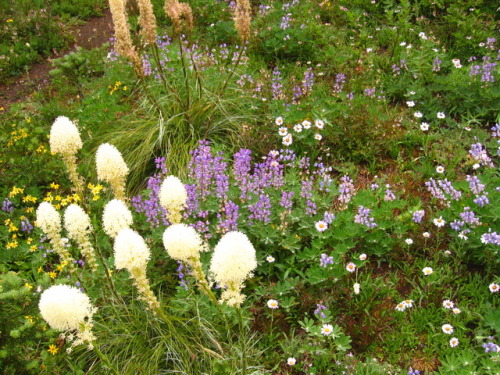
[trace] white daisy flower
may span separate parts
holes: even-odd
[[[495,283],[491,283],[489,286],[489,288],[490,292],[495,293],[499,291],[500,290],[500,286],[499,285]]]
[[[406,305],[402,302],[398,304],[395,309],[398,311],[404,311],[406,309]]]
[[[319,129],[323,129],[324,125],[324,121],[319,119],[317,120],[315,120],[315,127]]]
[[[269,255],[269,256],[266,257],[266,261],[270,263],[271,263],[275,262],[275,258],[274,257]]]
[[[326,336],[329,336],[333,331],[333,326],[330,324],[324,324],[321,329],[321,333]]]
[[[289,357],[287,360],[287,364],[290,366],[292,366],[296,364],[296,359],[292,357]]]
[[[413,244],[413,240],[410,238],[406,239],[405,238],[405,242],[407,245],[411,245]]]
[[[281,126],[282,125],[284,121],[282,117],[277,117],[275,121],[275,124],[279,126]]]
[[[311,125],[311,122],[307,120],[304,120],[302,123],[302,127],[305,129],[310,129]]]
[[[462,313],[461,312],[461,311],[460,309],[455,307],[455,308],[452,309],[452,312],[457,315],[458,314]]]
[[[444,173],[445,169],[443,166],[437,166],[436,168],[436,172],[441,174]]]
[[[367,259],[367,255],[363,253],[363,255],[362,253],[359,257],[359,259],[363,261]]]
[[[433,220],[434,225],[436,225],[438,227],[442,227],[447,223],[443,220],[442,216],[438,218]]]
[[[458,339],[454,337],[455,338],[450,339],[449,343],[451,348],[458,346],[459,342],[459,340]]]
[[[447,116],[442,112],[438,112],[437,114],[437,118],[439,119],[443,119]]]
[[[442,331],[446,334],[452,334],[454,330],[453,326],[452,326],[449,324],[444,324],[442,327]]]
[[[420,126],[420,129],[423,131],[428,131],[429,129],[429,124],[426,122],[422,122]]]
[[[282,142],[284,144],[282,145],[289,146],[292,144],[293,140],[293,138],[291,134],[287,134],[284,138],[283,136]]]
[[[271,299],[267,302],[267,306],[271,309],[277,309],[279,308],[279,304],[277,300]]]
[[[303,128],[302,129],[302,125],[298,124],[294,125],[293,129],[298,133],[300,133],[301,132]]]
[[[356,265],[353,263],[351,262],[347,264],[346,269],[348,271],[352,273],[353,272],[356,270]]]
[[[278,132],[280,136],[284,137],[285,136],[288,134],[288,129],[285,127],[280,127]]]
[[[422,118],[423,116],[424,115],[420,112],[418,111],[414,113],[414,117],[418,118]]]
[[[423,272],[425,276],[427,276],[433,273],[434,272],[432,268],[430,267],[425,267],[422,269],[422,273]]]
[[[407,107],[413,107],[415,106],[415,102],[413,101],[408,101],[405,103],[409,106]]]
[[[320,141],[322,139],[322,135],[318,133],[317,132],[314,136],[315,140]]]
[[[316,230],[320,231],[318,232],[324,232],[327,228],[328,230],[328,224],[324,221],[321,220],[321,221],[316,222],[315,225]]]
[[[444,300],[442,304],[444,308],[449,309],[453,309],[454,307],[454,303],[450,300]]]
[[[425,232],[421,235],[425,238],[430,238],[430,233],[429,232]]]

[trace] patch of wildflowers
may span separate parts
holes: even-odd
[[[358,213],[356,214],[354,218],[354,222],[357,223],[361,224],[367,227],[368,228],[373,228],[377,227],[377,225],[374,218],[370,216],[370,214],[371,210],[362,206],[361,205],[358,209]]]

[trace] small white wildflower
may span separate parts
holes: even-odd
[[[268,308],[273,309],[277,309],[279,308],[279,304],[277,300],[273,299],[270,299],[267,303]]]
[[[321,329],[321,333],[326,336],[329,336],[333,331],[333,326],[330,324],[324,324]]]
[[[398,45],[402,46],[406,46],[407,43],[406,42],[402,42]]]
[[[315,127],[319,129],[323,129],[324,125],[324,121],[319,119],[315,120]]]
[[[288,129],[285,127],[280,127],[278,131],[279,135],[283,137],[287,135],[288,133]]]
[[[292,144],[293,140],[293,138],[291,134],[287,134],[284,138],[283,136],[282,142],[284,144],[282,145],[289,146]]]
[[[398,304],[397,304],[395,309],[398,311],[404,311],[406,309],[406,305],[402,302]]]
[[[316,230],[320,232],[324,232],[327,228],[328,230],[328,224],[324,221],[317,221],[315,225]]]
[[[415,102],[413,101],[407,101],[406,103],[408,107],[413,107],[415,106]]]
[[[453,309],[454,307],[454,303],[450,300],[444,300],[442,304],[444,308],[449,309]]]
[[[442,219],[444,218],[440,217],[433,220],[434,225],[436,225],[438,227],[442,227],[447,223]]]
[[[432,268],[430,267],[425,267],[422,269],[422,273],[423,272],[425,276],[427,276],[433,273],[434,272]]]
[[[437,114],[437,118],[439,119],[443,119],[447,116],[442,112],[438,112]]]
[[[474,164],[473,164],[472,168],[476,170],[476,169],[480,168],[480,164],[476,163]]]
[[[404,300],[402,303],[404,304],[406,308],[410,308],[414,306],[413,305],[414,301],[412,300]]]
[[[436,168],[436,172],[440,174],[444,173],[445,169],[443,166],[437,166]]]
[[[489,286],[489,288],[490,292],[495,293],[499,291],[500,290],[500,286],[499,285],[495,283],[491,283]]]
[[[315,140],[320,141],[322,139],[322,135],[318,133],[317,132],[314,136]]]
[[[310,129],[311,125],[311,122],[307,120],[304,120],[302,123],[302,127],[305,129]]]
[[[359,259],[363,261],[367,259],[367,255],[363,253],[363,255],[362,253],[359,257]]]
[[[430,233],[429,232],[425,232],[421,235],[425,238],[430,238]]]
[[[282,125],[284,121],[282,117],[277,117],[275,121],[275,124],[279,126],[281,126]]]
[[[452,312],[457,315],[458,314],[462,313],[461,312],[461,311],[460,309],[455,307],[455,308],[452,309]]]
[[[292,366],[296,364],[296,359],[292,357],[289,357],[287,360],[287,364],[290,366]]]
[[[454,338],[450,339],[449,343],[451,348],[458,346],[459,344],[459,340],[457,338]]]
[[[270,263],[271,263],[275,262],[275,258],[274,257],[269,255],[269,256],[266,257],[266,261]]]
[[[355,283],[353,286],[354,292],[357,296],[360,292],[360,284],[358,283]]]
[[[302,125],[298,124],[295,124],[293,128],[295,132],[299,133],[302,132],[303,128],[302,129]]]
[[[353,263],[351,262],[347,264],[346,269],[347,271],[352,273],[353,272],[356,270],[356,265]]]
[[[410,238],[406,239],[405,238],[405,242],[407,245],[411,245],[413,244],[413,240]]]
[[[420,112],[418,111],[413,114],[414,116],[414,117],[418,118],[422,118],[423,116],[424,115]]]
[[[444,324],[442,327],[442,331],[446,334],[452,334],[454,330],[453,326],[452,326],[449,324]]]
[[[420,129],[423,131],[428,131],[429,129],[429,124],[426,122],[422,122],[420,126]]]

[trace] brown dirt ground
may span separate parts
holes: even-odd
[[[103,17],[96,17],[89,20],[84,24],[73,28],[70,31],[74,39],[71,49],[60,52],[51,56],[46,60],[32,65],[26,74],[17,78],[12,82],[8,84],[0,83],[0,107],[7,111],[12,104],[24,100],[33,93],[48,85],[50,78],[48,73],[52,68],[51,59],[60,57],[74,50],[79,46],[86,49],[90,49],[98,47],[107,42],[114,32],[111,14],[108,9]]]

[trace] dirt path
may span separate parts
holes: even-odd
[[[13,103],[21,101],[25,99],[48,84],[50,78],[48,73],[52,68],[50,61],[51,58],[58,58],[76,49],[77,46],[88,49],[99,47],[103,44],[109,41],[109,39],[113,34],[113,25],[110,12],[107,10],[104,16],[91,19],[83,25],[76,27],[70,31],[73,36],[75,41],[71,49],[63,51],[57,55],[51,56],[46,60],[32,65],[27,73],[19,77],[9,85],[0,83],[0,107],[7,111]]]

